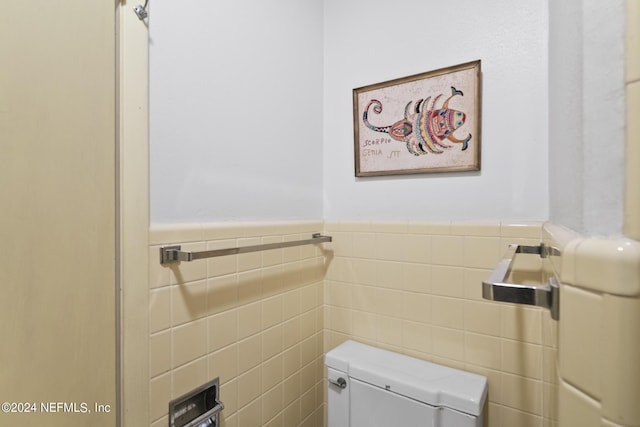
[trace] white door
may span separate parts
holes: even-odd
[[[56,0],[52,1],[5,1],[0,8],[0,242],[0,400],[0,426],[116,426],[116,236],[115,16],[116,2],[105,0]]]

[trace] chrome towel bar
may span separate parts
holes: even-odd
[[[272,243],[248,246],[222,249],[218,249],[196,252],[187,252],[181,251],[181,245],[160,247],[160,264],[166,264],[176,262],[184,261],[188,262],[200,259],[223,256],[261,251],[313,244],[328,242],[332,241],[332,236],[324,236],[319,233],[314,233],[310,239],[294,241]]]
[[[543,258],[551,256],[557,256],[561,254],[559,250],[542,244],[536,246],[510,245],[503,258],[487,279],[482,282],[482,295],[484,299],[495,301],[539,306],[550,310],[552,319],[559,320],[559,282],[554,278],[550,278],[548,284],[538,286],[509,283],[505,282],[511,271],[515,255],[519,253],[530,254],[536,254]]]

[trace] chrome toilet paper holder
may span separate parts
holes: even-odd
[[[550,310],[552,319],[559,320],[559,282],[555,277],[551,277],[546,285],[528,285],[505,282],[511,271],[513,262],[516,254],[536,254],[543,258],[562,255],[558,249],[542,244],[534,246],[511,244],[502,259],[486,280],[482,282],[482,295],[484,299],[494,301],[530,305],[546,308]]]
[[[216,378],[185,394],[169,402],[169,427],[220,427],[220,412],[224,409],[224,405],[220,399],[220,390],[219,377]]]

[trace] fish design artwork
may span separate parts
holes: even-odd
[[[441,154],[453,146],[446,143],[448,142],[462,144],[461,151],[466,150],[472,137],[470,133],[466,138],[460,139],[454,136],[454,132],[464,124],[466,119],[465,113],[449,108],[449,102],[456,96],[464,96],[463,92],[451,86],[451,95],[444,102],[440,108],[436,110],[436,104],[443,94],[436,95],[429,108],[430,97],[416,101],[413,109],[411,109],[412,100],[405,106],[404,119],[400,120],[389,126],[374,126],[369,121],[369,109],[379,115],[382,111],[382,102],[372,98],[367,105],[363,114],[363,123],[370,129],[377,132],[387,133],[394,140],[405,142],[409,152],[416,156],[430,154]]]

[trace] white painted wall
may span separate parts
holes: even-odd
[[[583,61],[582,42],[583,27],[582,18],[582,1],[557,1],[549,0],[550,13],[549,34],[550,39],[549,60],[549,166],[550,188],[550,218],[557,223],[578,231],[583,229],[583,151],[582,147],[583,121],[582,107],[583,87],[582,65]]]
[[[545,0],[529,0],[515,3],[505,0],[435,2],[419,0],[384,1],[380,0],[273,1],[268,3],[256,0],[210,2],[199,0],[153,3],[150,10],[151,222],[186,222],[226,220],[327,218],[332,219],[499,219],[540,220],[547,219],[547,8]],[[355,87],[477,59],[483,60],[483,103],[482,168],[481,172],[360,179],[354,179],[351,90]]]
[[[150,1],[150,199],[151,221],[155,223],[287,219],[318,219],[322,217],[322,105],[323,17],[322,0],[305,1],[291,0],[217,0]]]
[[[623,0],[563,2],[548,0],[511,1],[507,0],[454,0],[447,2],[416,0],[323,0],[223,1],[187,0],[179,2],[156,2],[150,5],[151,107],[151,222],[180,222],[289,219],[474,220],[550,220],[584,233],[615,234],[621,229],[624,149],[623,52]],[[483,83],[482,168],[480,172],[365,178],[355,179],[353,168],[352,88],[465,62],[482,59]]]
[[[325,0],[324,117],[324,217],[329,220],[364,218],[372,219],[446,220],[546,220],[548,216],[548,0],[530,0],[514,2],[509,0],[455,0],[444,2],[417,0]],[[354,178],[352,89],[370,84],[466,62],[481,58],[483,75],[482,170],[477,173],[454,173],[394,177]]]
[[[550,219],[587,235],[621,235],[624,209],[624,130],[625,126],[624,87],[624,0],[601,1],[589,0],[562,2],[550,0],[550,61],[549,65],[550,85]]]

